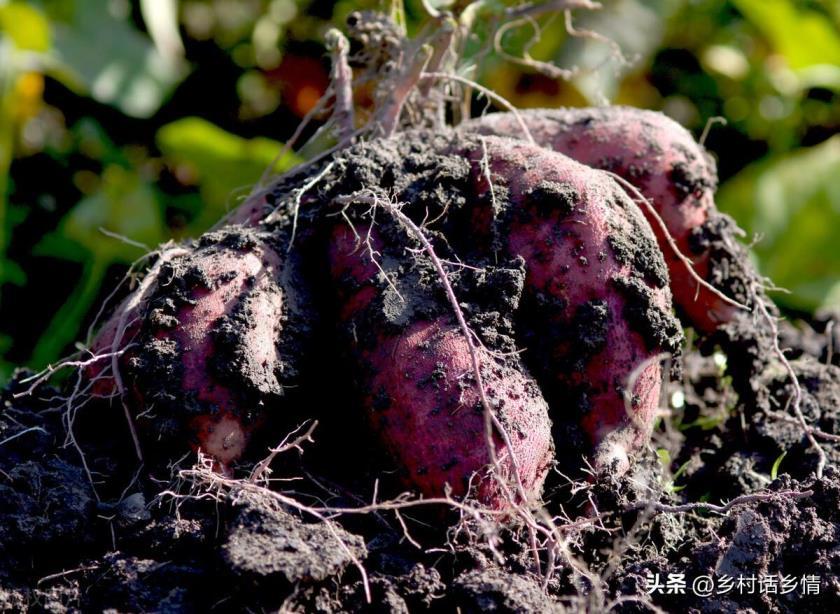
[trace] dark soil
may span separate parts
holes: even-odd
[[[499,529],[489,548],[485,524],[469,520],[458,524],[451,510],[422,508],[342,514],[326,523],[304,507],[356,508],[373,500],[376,458],[347,393],[353,385],[334,343],[349,331],[315,331],[315,344],[334,349],[321,359],[318,380],[303,380],[297,415],[317,416],[323,421],[303,454],[289,450],[273,461],[273,491],[235,483],[192,483],[177,472],[194,462],[190,456],[137,468],[121,411],[79,410],[74,428],[79,441],[68,441],[61,391],[43,384],[27,395],[23,372],[3,392],[0,414],[0,610],[15,611],[378,611],[518,612],[591,611],[792,612],[833,611],[840,599],[840,445],[823,441],[829,464],[822,478],[815,478],[816,456],[797,422],[783,419],[792,391],[784,371],[769,355],[767,332],[744,320],[698,348],[684,348],[680,378],[667,387],[673,413],[657,425],[653,442],[626,477],[573,482],[554,475],[544,496],[546,512],[570,517],[564,565],[548,580],[535,573],[524,533],[515,526]],[[315,191],[323,203],[371,185],[384,185],[414,205],[406,212],[420,219],[452,209],[442,224],[448,231],[430,234],[440,257],[477,256],[494,241],[493,232],[457,246],[445,241],[476,221],[461,211],[467,189],[475,179],[460,155],[428,156],[417,142],[405,138],[392,146],[357,150],[352,164],[342,158]],[[811,323],[785,326],[781,335],[803,387],[802,410],[810,425],[837,434],[840,417],[840,376],[830,315]],[[515,347],[511,315],[522,293],[521,263],[492,261],[487,255],[483,274],[466,269],[453,278],[467,316],[487,347],[503,351]],[[412,281],[409,308],[433,315],[447,313],[448,306],[425,261],[406,262],[395,257],[385,262]],[[597,350],[603,331],[603,306],[594,300],[573,315],[588,324],[587,336],[570,329],[582,354]],[[705,575],[754,583],[706,597],[692,592],[692,581]],[[656,504],[719,503],[760,491],[764,494],[719,513],[700,507],[687,512],[657,511]],[[395,310],[385,297],[375,306],[377,326],[401,328],[414,315]],[[673,326],[642,310],[633,315],[650,338]],[[650,592],[649,579],[666,581],[684,573],[685,590]],[[404,229],[382,218],[385,244],[408,244]],[[275,190],[273,207],[292,199],[299,177]],[[758,587],[767,575],[778,580],[778,594],[762,594]],[[244,458],[236,476],[246,476],[260,454]],[[802,576],[815,576],[816,594],[804,594]],[[574,442],[558,442],[558,454],[577,454]],[[233,332],[247,328],[248,318],[231,315]],[[236,344],[219,331],[218,342],[236,356]],[[323,239],[315,233],[297,238],[308,245]],[[174,283],[161,298],[177,297],[180,287]],[[386,478],[377,500],[390,495]],[[172,278],[190,281],[186,268]],[[306,279],[324,277],[315,266]],[[792,591],[782,580],[800,582]],[[284,254],[286,243],[272,246]]]
[[[63,446],[64,431],[57,412],[43,412],[49,404],[11,397],[24,387],[14,383],[5,391],[0,426],[0,441],[20,435],[0,446],[0,608],[7,611],[212,611],[267,611],[285,606],[294,611],[562,611],[601,610],[604,603],[625,598],[615,609],[628,612],[652,611],[650,603],[668,611],[830,611],[840,598],[840,475],[830,464],[822,480],[813,476],[815,457],[796,424],[768,418],[759,408],[739,405],[717,362],[694,352],[687,354],[684,381],[671,386],[685,394],[686,402],[671,424],[661,426],[655,435],[672,448],[673,461],[667,469],[650,453],[626,479],[592,484],[591,493],[605,526],[581,531],[571,548],[579,563],[601,579],[600,594],[588,579],[576,580],[568,570],[543,587],[529,570],[527,555],[515,534],[501,536],[505,563],[500,565],[479,542],[429,528],[430,516],[422,511],[403,513],[412,535],[432,552],[424,552],[407,542],[398,523],[387,513],[351,517],[334,529],[252,492],[233,492],[220,502],[155,499],[167,484],[143,477],[129,484],[130,473],[109,501],[97,502],[74,448]],[[804,410],[824,431],[835,432],[840,415],[840,371],[805,355],[794,362],[806,392]],[[690,582],[698,576],[795,578],[801,584],[785,595],[766,595],[748,587],[709,597],[692,594]],[[642,502],[723,501],[765,489],[771,492],[810,491],[804,498],[781,495],[736,506],[726,515],[697,511],[686,515],[630,509]],[[684,594],[647,594],[647,576],[675,574],[683,573],[690,584]],[[309,503],[317,496],[337,506],[359,505],[357,497],[330,484],[329,493],[310,484],[295,487]],[[573,516],[592,512],[583,501],[558,488],[547,494],[549,511],[562,503]],[[766,375],[767,403],[782,403],[789,392],[783,376]],[[362,580],[345,546],[362,561],[369,577],[372,603],[367,605]],[[802,576],[818,576],[819,595],[803,595]],[[115,450],[87,446],[89,460],[99,455],[99,467]],[[303,475],[294,459],[285,464],[283,474]],[[825,444],[831,463],[837,463],[840,447]],[[669,490],[668,473],[686,466]],[[774,463],[784,451],[776,479],[770,478]],[[36,396],[46,398],[57,392],[43,387]]]

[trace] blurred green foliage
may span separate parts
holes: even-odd
[[[229,207],[225,206],[237,193],[246,194],[255,180],[273,164],[281,149],[279,142],[264,138],[244,139],[224,131],[211,123],[196,117],[187,117],[168,124],[159,129],[156,136],[157,145],[170,164],[176,165],[181,173],[190,175],[190,180],[198,186],[202,205],[189,226],[190,234],[198,234],[220,219]],[[290,168],[298,161],[293,153],[289,153],[276,163],[282,169]]]
[[[751,165],[725,184],[719,194],[719,204],[738,219],[746,230],[760,238],[753,249],[764,271],[776,285],[789,291],[781,300],[786,304],[807,311],[819,306],[840,305],[840,169],[840,136],[835,136],[819,144],[768,157]]]
[[[94,307],[145,248],[174,237],[195,236],[213,224],[243,196],[270,165],[299,120],[323,93],[329,77],[321,39],[329,24],[340,24],[353,9],[379,7],[377,1],[241,0],[0,0],[0,380],[18,363],[39,367],[65,354],[90,323]],[[727,125],[711,125],[706,143],[718,158],[722,183],[719,202],[751,234],[761,235],[754,251],[762,271],[792,294],[777,296],[782,305],[805,313],[840,301],[840,142],[840,5],[838,0],[607,0],[601,12],[575,12],[575,28],[599,33],[616,44],[595,36],[569,36],[562,16],[510,28],[501,41],[503,52],[477,55],[478,80],[522,107],[600,104],[607,101],[663,110],[700,136],[712,117],[724,117]],[[425,14],[420,0],[382,2],[383,7],[399,13],[414,32]],[[527,53],[532,59],[578,70],[569,81],[549,77],[520,60]],[[298,162],[290,153],[275,166],[280,171]],[[430,1],[433,6],[462,8],[466,2]],[[478,39],[470,53],[483,50]]]

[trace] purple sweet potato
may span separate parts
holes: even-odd
[[[359,243],[356,235],[346,223],[333,227],[329,244],[329,265],[338,300],[340,327],[349,346],[349,355],[366,420],[387,454],[393,459],[402,482],[429,497],[444,496],[448,485],[453,496],[460,497],[471,491],[483,504],[502,510],[510,504],[498,482],[487,474],[491,460],[485,428],[485,413],[474,377],[468,344],[446,304],[428,305],[429,295],[408,296],[422,290],[400,284],[406,293],[401,301],[384,281],[367,245]],[[513,448],[508,448],[495,428],[492,440],[498,457],[501,479],[514,483],[512,455],[517,461],[519,476],[528,499],[538,498],[554,455],[548,409],[536,383],[522,370],[514,356],[504,361],[479,348],[481,370],[488,399],[509,436]],[[379,233],[359,225],[356,232],[369,239],[390,272],[397,261],[382,247],[383,241]],[[403,281],[412,276],[402,264]],[[519,498],[516,488],[512,486],[513,497]]]
[[[568,443],[552,429],[546,398],[551,402],[554,421],[568,423],[584,433],[598,469],[626,470],[630,455],[647,442],[659,400],[662,353],[677,354],[681,332],[672,315],[667,269],[649,224],[626,194],[608,175],[544,148],[511,139],[450,132],[434,135],[419,132],[350,147],[321,168],[286,180],[242,206],[232,219],[248,223],[211,233],[160,267],[139,312],[115,316],[131,323],[121,344],[133,343],[119,362],[132,414],[151,449],[162,439],[189,441],[227,467],[241,456],[261,422],[287,411],[281,398],[287,385],[297,383],[305,326],[332,294],[340,341],[355,381],[364,421],[395,465],[404,483],[428,496],[465,495],[471,489],[484,504],[498,508],[510,503],[497,480],[487,476],[491,458],[486,432],[485,409],[475,377],[469,343],[442,288],[440,274],[419,247],[416,232],[405,229],[386,205],[391,202],[423,228],[452,268],[456,298],[479,342],[476,348],[487,400],[501,426],[490,430],[502,477],[512,479],[516,464],[526,499],[538,497],[553,455],[553,441]],[[319,255],[329,272],[317,306],[302,303],[297,260]],[[94,350],[109,352],[117,326],[112,321],[104,327]],[[272,210],[278,213],[270,231],[255,221]],[[290,243],[291,211],[298,213],[296,243]],[[103,376],[95,387],[106,395],[115,381]],[[531,378],[516,350],[523,348]]]
[[[651,227],[620,187],[607,175],[542,147],[500,137],[482,137],[484,143],[467,148],[465,152],[472,164],[478,202],[496,204],[490,227],[482,228],[491,218],[485,205],[476,207],[486,215],[472,215],[474,236],[491,234],[501,238],[501,249],[524,259],[527,274],[520,327],[527,358],[552,406],[552,419],[580,425],[594,448],[595,468],[623,472],[629,465],[628,456],[648,442],[660,395],[662,354],[677,355],[682,332],[673,316],[667,271]]]
[[[735,274],[722,265],[716,269],[710,257],[710,235],[726,234],[733,238],[732,226],[716,210],[714,200],[717,178],[714,161],[682,126],[661,113],[626,107],[575,109],[535,109],[521,112],[521,116],[534,139],[539,145],[564,154],[586,165],[613,172],[635,186],[653,205],[682,253],[690,258],[698,275],[715,286],[738,296],[737,280],[720,279]],[[737,309],[697,282],[669,245],[658,223],[643,209],[657,237],[668,266],[674,299],[692,325],[703,332],[712,332],[718,325],[731,319]],[[524,138],[521,126],[511,113],[495,113],[463,124],[464,131]]]
[[[125,400],[133,414],[145,448],[152,455],[168,441],[175,450],[187,444],[211,456],[225,469],[242,455],[254,430],[263,424],[271,411],[277,411],[285,387],[297,379],[300,347],[306,333],[297,314],[302,302],[295,275],[286,257],[267,234],[240,227],[231,227],[208,235],[159,267],[148,297],[125,316],[126,301],[106,323],[91,346],[94,353],[109,353],[122,323],[128,324],[116,347],[126,348],[117,365],[125,390]],[[99,361],[87,375],[95,381],[94,393],[105,396],[116,393],[116,380],[104,367],[111,361]]]

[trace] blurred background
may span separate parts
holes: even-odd
[[[132,262],[161,241],[200,234],[248,191],[326,88],[329,69],[322,42],[326,29],[360,8],[381,8],[378,2],[332,2],[297,0],[0,0],[0,383],[20,364],[40,368],[73,350],[75,341],[85,339],[99,303],[114,287]],[[601,12],[576,14],[575,26],[604,34],[620,46],[625,62],[600,40],[568,37],[561,17],[543,23],[538,41],[528,26],[507,33],[504,50],[516,56],[527,47],[534,58],[581,70],[571,81],[554,80],[497,56],[482,59],[479,80],[521,107],[581,106],[611,102],[665,111],[700,137],[707,125],[706,145],[718,159],[721,184],[718,202],[749,233],[761,271],[791,293],[773,295],[791,316],[807,317],[821,307],[840,306],[840,0],[605,0]],[[404,14],[410,31],[424,15],[420,0],[407,0]],[[294,165],[297,157],[289,155],[278,168]]]

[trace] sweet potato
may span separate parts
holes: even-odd
[[[323,308],[296,302],[295,260],[312,253],[313,236],[324,237],[325,263],[336,300],[336,318],[368,426],[396,464],[404,483],[430,496],[444,494],[447,483],[456,495],[466,495],[472,479],[481,502],[501,508],[509,499],[484,471],[490,462],[485,419],[468,343],[436,271],[418,250],[417,236],[397,222],[392,205],[423,227],[450,263],[463,258],[470,265],[452,272],[459,302],[483,342],[477,348],[486,393],[503,428],[491,431],[503,476],[512,477],[515,457],[526,498],[537,497],[552,457],[551,423],[543,392],[550,398],[556,421],[574,425],[585,433],[599,469],[625,470],[629,455],[646,442],[659,399],[660,353],[677,354],[680,334],[672,315],[665,264],[648,223],[622,190],[607,175],[544,148],[509,139],[450,133],[413,133],[354,146],[304,176],[285,180],[239,211],[249,225],[270,210],[300,210],[299,240],[289,252],[289,216],[279,218],[270,232],[236,226],[210,234],[160,268],[152,291],[125,340],[133,343],[119,362],[135,415],[149,441],[185,435],[225,467],[237,459],[269,410],[283,411],[278,400],[299,366],[302,324]],[[507,298],[494,296],[499,287],[486,281],[504,270],[514,291]],[[106,325],[95,350],[109,351],[117,326]],[[516,351],[522,345],[535,381],[525,370]]]
[[[490,228],[481,226],[491,219],[486,215],[472,215],[473,237],[492,234],[509,255],[523,257],[526,266],[525,295],[518,323],[527,359],[552,406],[552,420],[580,425],[588,437],[597,469],[623,472],[629,465],[628,456],[648,440],[659,400],[662,373],[661,354],[678,355],[682,332],[671,312],[671,299],[666,268],[650,226],[620,187],[605,174],[552,151],[520,141],[484,136],[481,144],[468,146],[463,152],[471,160],[477,202],[495,204]],[[476,207],[486,213],[489,207]]]
[[[400,252],[412,242],[406,237],[392,249],[386,248],[378,231],[360,225],[356,230],[362,237],[370,237],[370,243],[361,243],[351,227],[343,223],[332,228],[329,244],[329,268],[336,290],[340,323],[368,424],[385,451],[394,459],[402,482],[429,497],[443,496],[449,486],[454,497],[465,496],[470,490],[483,503],[493,508],[504,509],[510,502],[500,485],[487,474],[491,460],[485,428],[485,413],[474,376],[468,344],[446,304],[436,299],[436,291],[424,292],[421,278]],[[482,348],[478,349],[486,393],[513,446],[508,449],[496,428],[492,437],[503,482],[511,482],[512,497],[519,498],[514,482],[514,455],[526,498],[537,498],[554,455],[548,409],[536,384],[521,368],[514,356],[504,360]],[[402,299],[383,278],[399,270]],[[377,267],[371,247],[382,261]]]
[[[242,455],[252,434],[278,408],[286,387],[295,383],[308,331],[303,313],[306,300],[297,275],[296,263],[279,249],[269,234],[242,227],[231,227],[208,234],[158,268],[147,298],[125,315],[125,302],[102,328],[91,349],[96,353],[110,353],[116,335],[121,335],[116,348],[125,350],[117,364],[126,399],[148,452],[153,455],[158,448],[178,450],[187,440],[192,448],[211,455],[225,470]],[[103,395],[116,393],[117,382],[101,360],[87,375],[95,382],[93,392]]]
[[[720,262],[725,255],[712,255],[712,245],[718,238],[718,249],[732,249],[735,225],[716,211],[714,200],[717,179],[714,161],[684,128],[661,113],[617,106],[594,109],[535,109],[521,112],[521,117],[538,144],[564,154],[586,165],[615,173],[634,185],[653,205],[682,253],[691,258],[699,276],[742,302],[746,300],[738,272]],[[668,244],[658,224],[644,208],[668,265],[674,299],[690,323],[702,332],[711,332],[721,323],[731,320],[737,309],[697,282]],[[464,131],[524,138],[521,126],[512,113],[496,113],[462,124]],[[729,264],[741,262],[743,258],[727,258]]]

